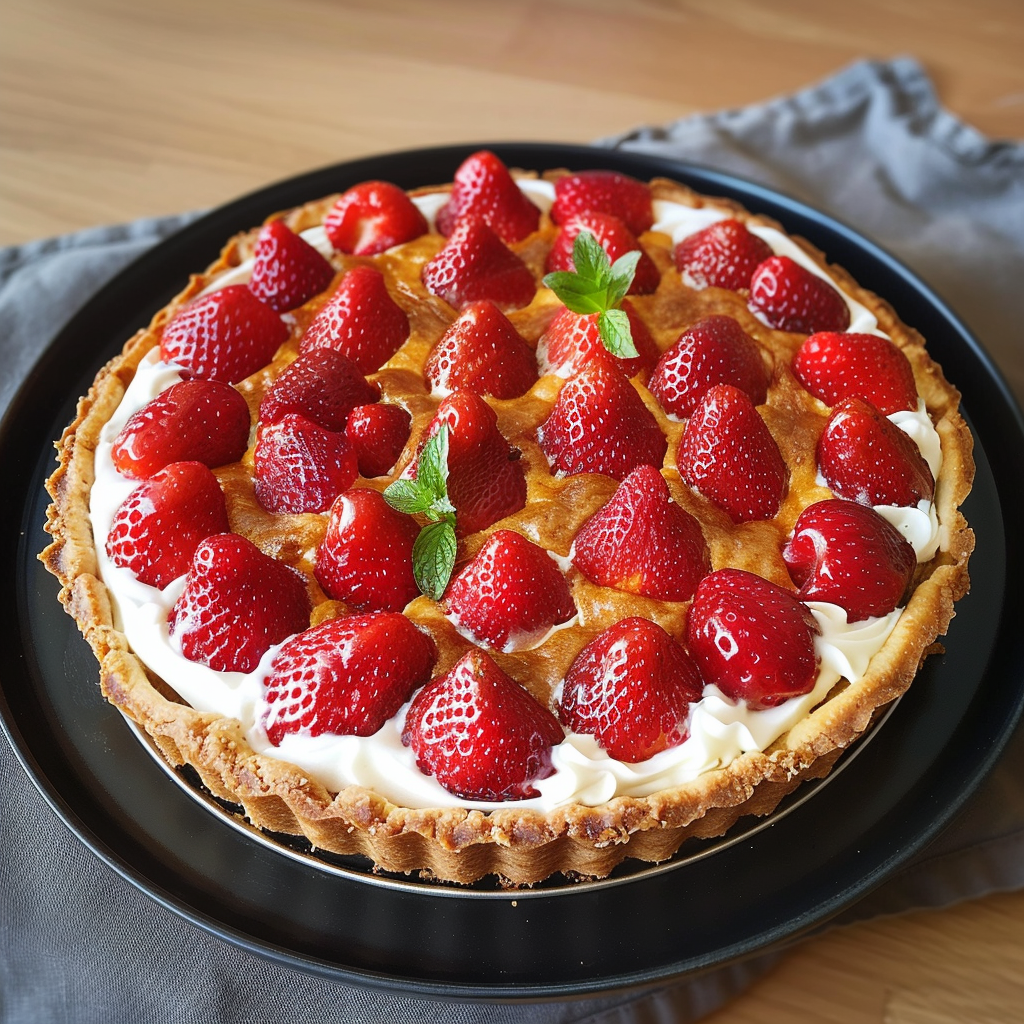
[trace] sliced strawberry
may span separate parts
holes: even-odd
[[[178,462],[169,465],[138,485],[116,510],[105,544],[106,553],[116,565],[130,569],[142,583],[161,589],[187,572],[198,544],[208,536],[229,531],[225,500],[217,479],[208,467],[198,462]]]
[[[592,583],[667,601],[685,601],[690,599],[698,582],[711,569],[708,550],[698,521],[684,509],[673,502],[667,485],[660,472],[651,465],[641,465],[623,480],[608,503],[584,523],[573,542],[572,562]]]
[[[237,383],[268,364],[279,347],[288,337],[288,329],[276,312],[257,298],[245,285],[229,285],[194,300],[180,310],[163,328],[160,347],[162,360],[182,366],[183,376]]]
[[[187,380],[171,385],[130,417],[113,442],[111,457],[115,467],[122,475],[135,479],[148,477],[173,462],[198,461],[213,469],[239,460],[248,446],[250,421],[248,405],[242,395],[231,385],[217,381]]]
[[[792,593],[752,573],[728,567],[709,574],[700,583],[688,614],[687,635],[688,648],[705,682],[715,684],[728,698],[745,701],[751,708],[760,709],[776,706],[793,697],[808,693],[816,685],[817,659],[814,643],[817,627],[808,609]]]
[[[552,220],[557,224],[567,224],[575,215],[591,212],[608,213],[620,219],[634,235],[639,236],[653,225],[653,207],[649,187],[645,183],[622,173],[605,170],[587,170],[561,177],[555,181],[555,198],[551,213]]]
[[[506,316],[488,299],[468,306],[452,324],[431,351],[424,368],[424,375],[434,390],[442,394],[461,388],[500,399],[517,398],[530,389],[538,378],[536,358],[533,351]]]
[[[866,505],[915,506],[922,500],[931,500],[934,490],[934,480],[928,465],[914,441],[863,398],[846,398],[835,406],[818,442],[817,451],[818,466],[829,488],[837,495]]]
[[[617,356],[608,351],[601,338],[599,323],[599,313],[579,314],[565,307],[556,314],[538,345],[538,354],[545,372],[568,378],[594,359],[604,360],[628,377],[650,371],[658,361],[660,351],[649,329],[630,302],[624,299],[621,306],[627,317],[631,336],[638,355],[631,357]]]
[[[377,491],[358,488],[342,493],[332,505],[325,534],[316,552],[315,577],[327,595],[361,611],[401,611],[419,592],[413,575],[412,550],[420,528],[412,517],[391,508]]]
[[[649,294],[655,292],[662,278],[656,265],[640,244],[636,237],[620,219],[610,214],[595,211],[578,214],[565,223],[558,233],[546,261],[546,272],[574,271],[573,249],[576,237],[583,230],[591,232],[612,262],[629,252],[640,250],[641,254],[628,294]]]
[[[551,628],[572,618],[577,613],[568,586],[556,562],[548,552],[512,530],[497,530],[451,583],[443,605],[459,629],[475,642],[507,652],[531,647],[544,637]]]
[[[808,334],[820,331],[844,331],[850,324],[849,308],[843,296],[833,285],[786,256],[773,256],[761,263],[754,273],[750,285],[749,307],[757,315],[761,316],[770,327],[787,331]]]
[[[458,311],[474,302],[489,299],[504,312],[529,305],[536,291],[536,282],[528,267],[482,219],[467,217],[458,223],[444,248],[422,268],[422,281],[427,290],[445,301]]]
[[[872,508],[848,500],[830,499],[812,504],[803,510],[796,522],[793,534],[783,550],[783,556],[792,578],[799,588],[798,596],[804,601],[828,602],[846,609],[848,622],[860,621],[869,617],[886,615],[901,604],[917,565],[914,548],[899,531]]]
[[[778,511],[788,485],[788,470],[781,453],[765,422],[748,396],[733,385],[719,384],[705,392],[687,423],[680,441],[677,456],[678,469],[683,480],[737,523],[771,519]]]
[[[710,286],[737,291],[749,288],[754,270],[774,254],[768,243],[753,233],[740,221],[729,218],[718,221],[680,241],[674,251],[675,264],[687,284],[698,289]]]
[[[384,403],[357,406],[351,411],[344,431],[357,456],[359,475],[370,478],[387,474],[396,464],[404,449],[409,437],[411,425],[411,416],[405,409],[397,405]]]
[[[253,454],[255,496],[262,507],[273,513],[325,512],[339,494],[350,487],[358,475],[358,455],[344,432],[328,431],[316,423],[298,414],[288,414],[278,421],[260,425]]]
[[[406,703],[414,690],[428,680],[438,653],[432,640],[401,613],[379,612],[333,618],[288,640],[274,658],[264,682],[264,700],[267,706],[260,720],[272,744],[279,745],[286,735],[297,733],[310,737],[323,734],[371,736]]]
[[[630,763],[638,763],[682,742],[687,738],[690,705],[701,700],[703,685],[698,670],[684,648],[658,624],[644,618],[630,617],[617,622],[586,645],[570,666],[565,678],[560,704],[560,720],[574,732],[592,735],[611,758]]]
[[[287,414],[298,414],[331,431],[344,430],[352,408],[378,402],[379,392],[376,386],[368,382],[354,362],[340,351],[329,347],[317,347],[300,354],[277,378],[261,400],[258,416],[263,424],[280,421]]]
[[[504,163],[490,151],[482,150],[468,157],[460,166],[455,175],[450,199],[436,214],[436,227],[442,235],[450,236],[461,219],[468,217],[477,217],[483,220],[507,243],[519,242],[538,228],[540,211],[518,187]]]
[[[628,379],[620,372],[601,360],[593,360],[564,384],[548,417],[538,430],[540,446],[552,467],[558,474],[601,473],[621,481],[640,464],[661,467],[667,448],[667,441],[658,423]]]
[[[207,538],[198,545],[181,594],[168,616],[171,635],[176,638],[186,659],[204,664],[217,671],[252,672],[270,647],[309,627],[311,604],[302,574],[262,552],[254,543],[239,535],[224,532]]]
[[[678,339],[661,357],[648,383],[648,387],[668,414],[678,419],[688,418],[705,391],[718,384],[729,384],[745,392],[756,406],[766,402],[769,373],[758,345],[734,318],[724,315],[712,315],[698,321],[682,333]]]
[[[449,672],[425,685],[414,697],[405,720],[403,742],[412,748],[421,771],[434,776],[444,789],[463,799],[498,801],[527,798],[538,795],[533,783],[552,774],[551,747],[563,740],[564,732],[553,714],[499,668],[485,652],[475,648],[466,653]]]
[[[828,332],[820,332],[807,337],[792,361],[792,368],[798,379],[809,392],[827,405],[833,406],[843,399],[855,396],[865,399],[886,416],[901,410],[916,410],[918,403],[917,389],[912,367],[905,354],[888,339],[877,335]]]
[[[334,268],[315,248],[280,221],[271,221],[260,230],[254,255],[254,262],[248,287],[255,296],[275,311],[282,312],[296,308],[327,288],[334,276]]]
[[[405,191],[390,182],[373,180],[357,184],[342,194],[325,217],[323,224],[326,235],[337,252],[358,255],[374,255],[428,233],[429,226],[424,216]]]
[[[335,292],[310,324],[301,340],[302,353],[323,346],[337,349],[350,358],[362,373],[369,374],[381,368],[398,350],[409,336],[410,326],[406,314],[391,296],[381,272],[372,267],[358,265],[347,272]]]

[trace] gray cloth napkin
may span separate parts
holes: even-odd
[[[212,1024],[321,1021],[342,1024],[445,1021],[461,1024],[689,1024],[721,1006],[786,954],[778,951],[652,992],[529,1005],[441,1004],[339,984],[279,966],[221,941],[153,902],[97,860],[64,828],[30,783],[6,743],[0,742],[0,1023],[137,1024],[148,1021]],[[598,144],[697,162],[765,183],[847,221],[898,256],[938,291],[985,343],[1018,391],[1024,395],[1024,358],[1014,335],[1024,309],[1024,144],[989,141],[941,109],[925,72],[911,59],[862,63],[798,95],[735,111],[687,118],[664,128],[645,128]],[[37,355],[86,298],[132,259],[191,220],[190,215],[89,231],[0,251],[0,411],[4,410]],[[957,822],[911,866],[843,915],[842,920],[950,903],[1024,885],[1024,732],[1020,729],[1002,761]]]

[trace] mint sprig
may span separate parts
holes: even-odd
[[[419,532],[413,548],[413,574],[420,592],[436,600],[440,600],[450,580],[454,568],[457,550],[455,509],[447,494],[448,463],[448,426],[444,424],[425,444],[419,455],[415,479],[398,479],[385,489],[383,496],[390,506],[407,514],[425,516],[429,521]]]
[[[641,254],[637,249],[624,254],[613,263],[592,233],[584,230],[579,232],[574,241],[573,252],[574,271],[556,271],[546,275],[543,281],[567,308],[580,315],[598,314],[597,320],[599,333],[602,343],[611,354],[623,358],[636,358],[639,354],[632,339],[628,318],[621,305],[632,283]]]

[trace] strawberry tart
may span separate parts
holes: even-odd
[[[641,181],[611,170],[513,172],[488,150],[467,157],[450,184],[410,192],[377,180],[279,214],[237,238],[101,370],[59,443],[43,562],[62,582],[61,599],[94,650],[104,696],[145,731],[171,766],[191,765],[207,788],[262,830],[304,836],[315,849],[368,858],[377,869],[469,884],[490,874],[510,885],[607,876],[625,857],[664,862],[689,838],[721,835],[745,815],[767,815],[804,780],[821,777],[911,683],[966,591],[973,534],[958,509],[972,487],[972,445],[955,389],[893,309],[780,225],[667,180]]]

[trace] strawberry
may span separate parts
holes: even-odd
[[[538,354],[545,372],[568,378],[593,359],[602,359],[618,369],[627,377],[650,371],[657,362],[660,354],[655,340],[644,322],[628,300],[624,300],[619,308],[625,312],[636,356],[629,357],[614,355],[606,348],[600,333],[600,313],[579,314],[565,307],[556,314],[538,345]]]
[[[766,402],[769,375],[759,346],[734,318],[724,315],[712,315],[699,320],[682,333],[675,343],[662,355],[648,383],[648,387],[668,415],[677,419],[687,419],[705,392],[717,384],[729,384],[745,392],[755,406]]]
[[[771,327],[782,330],[807,334],[823,331],[844,331],[850,324],[849,308],[843,295],[829,282],[786,256],[772,256],[759,265],[753,274],[750,285],[749,308]]]
[[[279,745],[285,736],[296,732],[309,737],[323,734],[371,736],[406,703],[414,690],[428,680],[438,652],[431,638],[400,613],[377,612],[342,616],[308,629],[287,641],[274,658],[263,682],[265,709],[259,720],[272,744]]]
[[[336,251],[348,254],[370,256],[412,240],[428,232],[429,226],[424,216],[405,191],[390,182],[373,180],[355,185],[342,194],[324,218],[323,225],[326,235]]]
[[[553,714],[499,668],[485,652],[475,648],[466,653],[450,671],[426,684],[414,697],[406,716],[402,739],[413,750],[420,770],[433,776],[445,790],[463,799],[494,801],[529,798],[538,795],[533,783],[552,774],[551,747],[564,739],[564,732]]]
[[[809,505],[798,517],[793,534],[783,550],[783,556],[792,578],[799,588],[798,596],[804,601],[820,601],[836,604],[846,609],[848,623],[888,614],[902,602],[917,565],[917,558],[913,547],[899,531],[872,508],[848,500],[830,499]]]
[[[350,487],[358,475],[358,455],[344,432],[329,431],[301,415],[290,413],[276,422],[262,424],[258,428],[253,456],[254,495],[261,506],[272,513],[322,512],[328,509],[338,494]]]
[[[774,254],[768,243],[753,233],[740,221],[729,218],[712,223],[706,228],[684,238],[676,246],[674,252],[675,265],[682,275],[685,283],[697,289],[711,286],[737,291],[750,288],[752,274],[758,266]]]
[[[551,211],[551,218],[557,224],[566,224],[576,215],[589,212],[608,213],[620,219],[634,235],[639,236],[653,225],[653,207],[649,188],[645,183],[622,173],[605,170],[587,170],[561,177],[555,181],[555,198]]]
[[[912,367],[905,354],[888,339],[878,335],[820,332],[807,337],[793,359],[792,368],[797,378],[810,393],[827,405],[833,406],[846,397],[858,396],[869,402],[886,416],[901,410],[916,410],[918,403],[917,389]]]
[[[344,430],[352,408],[378,402],[379,392],[376,386],[367,381],[354,362],[340,351],[329,347],[316,347],[302,353],[284,369],[264,395],[259,407],[259,418],[263,424],[277,422],[290,413],[301,415],[330,431]]]
[[[479,300],[488,299],[505,312],[526,306],[532,301],[536,290],[536,283],[529,268],[481,218],[466,217],[457,224],[443,249],[422,268],[422,281],[428,292],[442,299],[458,311]]]
[[[170,464],[138,485],[116,510],[105,544],[106,553],[116,565],[130,569],[142,583],[161,589],[187,572],[198,543],[210,535],[229,531],[225,500],[218,481],[209,468],[198,462],[179,462]]]
[[[275,311],[282,312],[296,308],[328,287],[334,276],[334,268],[314,247],[280,221],[271,221],[263,226],[258,236],[249,288],[255,296]]]
[[[814,640],[818,630],[812,615],[793,593],[743,569],[724,568],[705,576],[699,585],[687,617],[687,644],[704,682],[715,684],[726,696],[759,710],[778,705],[791,698],[810,692],[816,683],[817,663]]]
[[[611,758],[630,763],[638,763],[682,742],[687,738],[690,705],[701,700],[703,686],[698,670],[684,648],[658,624],[643,618],[630,616],[605,630],[583,648],[567,671],[561,697],[559,715],[564,725],[574,732],[592,735]]]
[[[303,353],[322,346],[337,349],[350,358],[363,374],[373,373],[382,367],[398,350],[409,336],[410,326],[406,314],[391,296],[381,271],[369,266],[356,266],[345,274],[338,288],[309,325],[300,343]]]
[[[214,380],[185,380],[173,384],[133,414],[114,440],[111,455],[115,468],[124,476],[135,479],[149,477],[172,462],[198,461],[211,468],[233,463],[241,458],[248,446],[250,423],[248,406],[242,395],[231,385]]]
[[[819,469],[828,486],[836,495],[870,506],[916,506],[921,500],[931,500],[934,490],[934,481],[930,468],[912,439],[863,398],[854,397],[845,399],[835,406],[819,439],[817,453]]]
[[[688,421],[681,437],[677,454],[677,465],[682,479],[714,505],[726,512],[735,523],[771,519],[778,511],[788,484],[788,470],[777,444],[750,398],[742,390],[727,384],[719,384],[705,392]]]
[[[400,457],[408,440],[411,426],[411,416],[405,409],[397,405],[386,403],[359,405],[350,412],[345,430],[349,442],[357,456],[359,475],[369,478],[388,474]]]
[[[641,253],[628,294],[650,294],[656,290],[660,282],[660,272],[651,258],[643,249],[636,237],[620,219],[610,214],[595,212],[586,212],[574,216],[561,227],[546,260],[546,272],[575,271],[573,252],[575,239],[582,230],[589,231],[596,239],[612,263],[628,252],[637,251]]]
[[[315,578],[326,594],[361,611],[401,611],[419,592],[413,575],[412,554],[419,528],[413,518],[390,507],[377,491],[357,488],[341,493],[331,507],[326,530],[315,556]]]
[[[288,329],[277,313],[261,301],[244,285],[229,285],[192,301],[181,309],[163,328],[160,345],[161,359],[181,366],[183,376],[237,383],[268,364],[279,347],[289,337]]]
[[[558,474],[601,473],[621,481],[638,466],[644,464],[661,467],[667,448],[667,441],[656,420],[630,382],[622,373],[600,361],[592,361],[564,384],[548,417],[538,430],[539,444],[552,467]]]
[[[660,472],[651,465],[640,465],[623,480],[608,503],[585,522],[575,537],[571,561],[589,580],[600,585],[667,601],[689,601],[698,582],[711,569],[708,550],[698,521],[684,509],[673,502],[667,485]]]
[[[459,222],[465,217],[478,217],[484,221],[507,243],[516,243],[538,229],[540,211],[517,186],[506,166],[491,152],[482,150],[468,157],[460,166],[455,175],[450,199],[436,214],[436,227],[442,235],[451,235]]]
[[[465,566],[452,582],[443,604],[457,628],[475,642],[506,652],[532,647],[542,640],[551,628],[572,618],[577,613],[568,586],[556,562],[548,552],[514,531],[501,529],[491,534],[476,556]]]
[[[424,368],[425,377],[436,393],[447,394],[456,389],[463,388],[500,399],[510,399],[520,397],[533,386],[538,376],[536,359],[533,351],[506,316],[489,300],[483,300],[469,305],[447,330],[431,351]]]
[[[265,554],[249,540],[234,533],[222,533],[207,538],[198,545],[182,592],[168,616],[170,630],[186,659],[200,662],[217,671],[252,672],[268,649],[308,627],[311,605],[304,578],[295,569]]]

